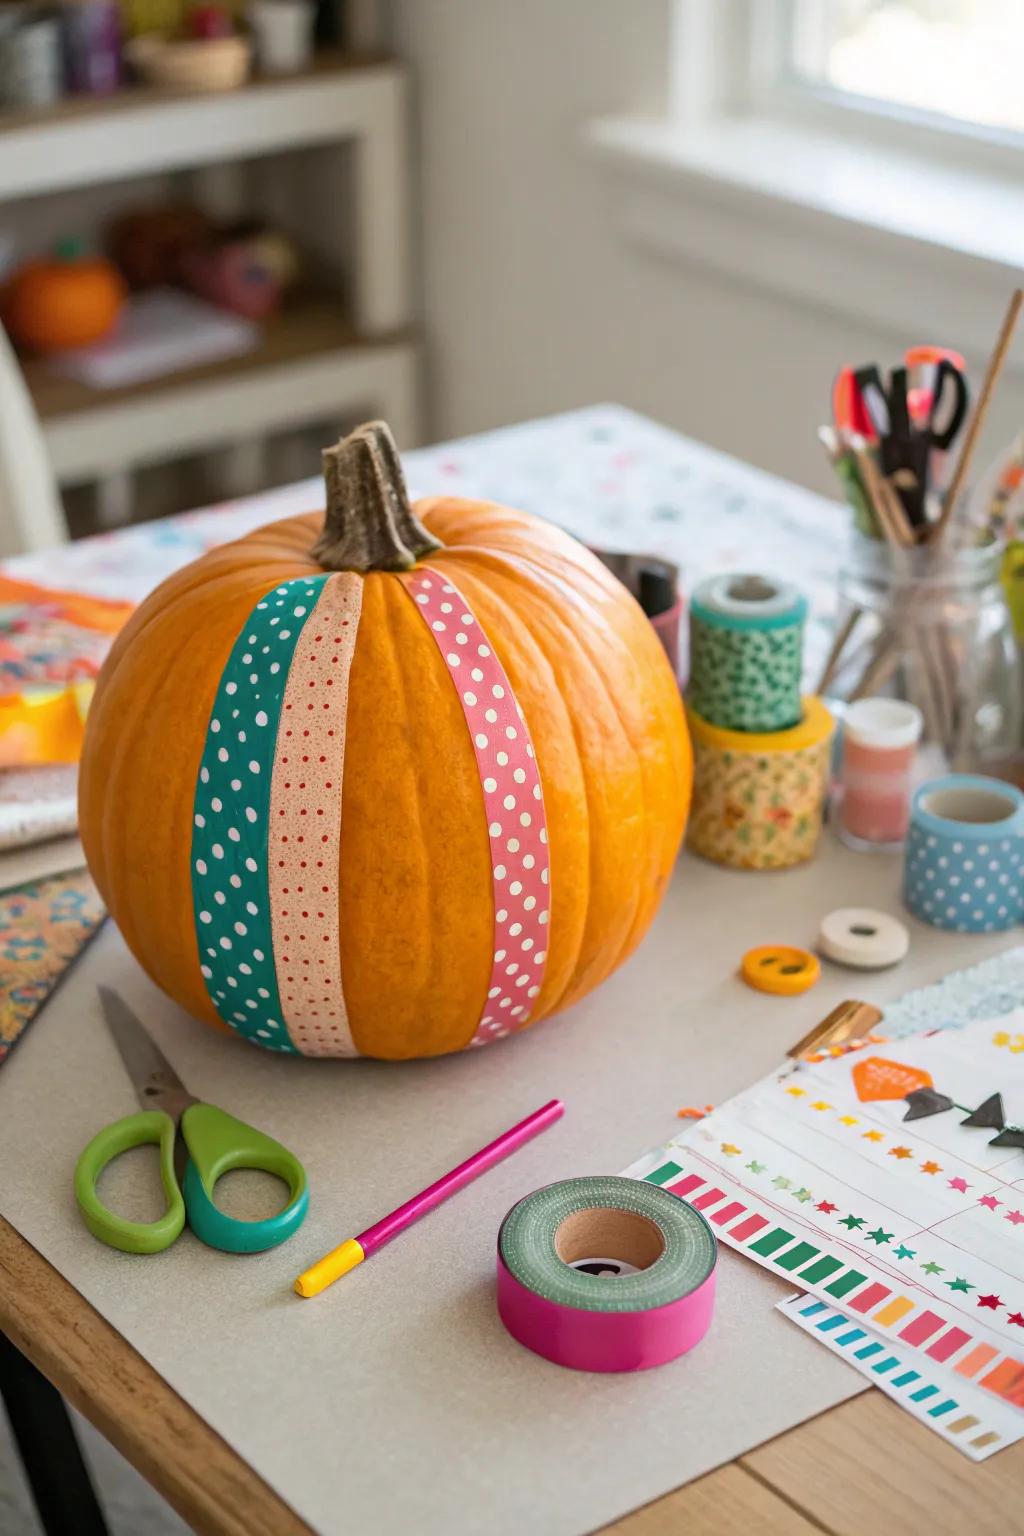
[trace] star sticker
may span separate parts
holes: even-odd
[[[721,1151],[726,1155],[730,1156],[739,1155],[741,1151],[741,1149],[730,1143],[721,1143]]]
[[[841,1224],[847,1226],[851,1231],[864,1225],[865,1218],[856,1217],[850,1214],[841,1220]]]
[[[886,1232],[880,1227],[873,1230],[865,1235],[865,1240],[869,1240],[880,1246],[891,1241],[893,1234]]]
[[[995,1310],[1003,1304],[1000,1298],[994,1294],[979,1296],[976,1303],[980,1307]]]
[[[1012,1324],[1024,1327],[1024,1313],[1016,1312],[1008,1315],[1007,1321]]]
[[[801,1087],[792,1086],[784,1090],[789,1094],[795,1097],[804,1096],[807,1091]]]
[[[1024,1222],[1024,1213],[1018,1210],[1005,1213],[1005,1219],[1015,1225]]]
[[[799,1202],[804,1203],[812,1198],[811,1191],[803,1187],[793,1192],[792,1197]]]
[[[810,1107],[814,1110],[819,1111],[825,1111],[831,1109],[831,1105],[824,1101],[819,1100],[812,1103]]]
[[[834,1212],[838,1209],[837,1205],[827,1200],[823,1200],[816,1205],[815,1209],[826,1214],[830,1214]]]
[[[991,1210],[995,1210],[1002,1202],[997,1199],[994,1195],[990,1194],[979,1198],[978,1203]]]
[[[934,1275],[943,1272],[943,1267],[932,1261],[930,1261],[921,1265],[922,1271],[930,1275]]]
[[[896,1259],[913,1259],[915,1256],[915,1251],[910,1249],[901,1243],[895,1251],[895,1255]]]
[[[890,1148],[888,1155],[895,1157],[902,1160],[909,1158],[913,1155],[911,1149],[901,1146]]]
[[[851,1115],[847,1115],[839,1117],[840,1123],[850,1126],[855,1125],[859,1122],[859,1118]]]
[[[962,1177],[958,1176],[947,1181],[949,1187],[962,1193],[966,1193],[970,1186]]]
[[[930,1160],[920,1164],[920,1171],[930,1175],[934,1175],[940,1171],[942,1171],[941,1166]]]
[[[882,1132],[876,1130],[873,1130],[863,1133],[862,1138],[874,1142],[882,1141],[884,1137]]]
[[[945,1282],[946,1286],[953,1291],[961,1292],[965,1294],[971,1289],[975,1288],[974,1285],[968,1282],[962,1277],[957,1276],[954,1280]]]
[[[792,1181],[785,1177],[780,1175],[775,1177],[772,1181],[773,1186],[780,1189],[786,1190],[790,1188]]]

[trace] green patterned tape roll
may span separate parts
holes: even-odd
[[[755,573],[715,576],[699,584],[690,602],[690,675],[688,696],[691,707],[713,726],[737,731],[766,732],[789,729],[801,718],[801,682],[803,630],[807,612],[807,602],[793,586]]]

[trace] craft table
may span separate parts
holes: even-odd
[[[528,1036],[454,1062],[397,1068],[361,1063],[294,1063],[291,1112],[277,1060],[223,1041],[158,1003],[107,925],[0,1076],[0,1329],[198,1530],[224,1536],[329,1536],[357,1525],[377,1531],[584,1531],[607,1525],[624,1536],[847,1533],[962,1532],[996,1536],[1017,1528],[1024,1446],[974,1467],[771,1310],[790,1287],[723,1251],[718,1314],[709,1338],[684,1361],[637,1378],[582,1378],[535,1360],[505,1338],[494,1318],[491,1272],[495,1219],[525,1190],[572,1172],[616,1171],[672,1132],[679,1104],[720,1100],[775,1065],[788,1044],[851,990],[884,1002],[1008,947],[1012,935],[954,938],[913,924],[909,960],[866,984],[830,968],[807,999],[766,998],[743,987],[733,973],[744,948],[769,939],[808,944],[823,910],[850,902],[898,909],[898,859],[853,856],[828,836],[814,865],[780,875],[740,875],[684,857],[654,928],[636,956],[592,998]],[[151,1261],[98,1251],[76,1224],[69,1171],[84,1129],[131,1107],[113,1066],[94,1062],[105,1041],[91,988],[111,971],[185,1076],[260,1125],[276,1105],[275,1134],[296,1145],[287,1113],[302,1113],[317,1146],[310,1177],[334,1227],[316,1226],[313,1247],[351,1227],[336,1177],[324,1179],[332,1133],[363,1161],[368,1216],[380,1215],[387,1175],[371,1190],[365,1144],[377,1128],[373,1160],[392,1154],[399,1183],[444,1166],[440,1142],[469,1151],[505,1122],[517,1088],[537,1102],[558,1092],[568,1103],[567,1119],[377,1259],[373,1284],[300,1304],[283,1283],[296,1265],[279,1251],[216,1272],[194,1242]],[[411,490],[484,495],[542,512],[599,545],[658,553],[682,564],[686,588],[709,570],[753,565],[797,579],[813,600],[809,665],[822,653],[844,523],[835,507],[614,408],[603,407],[408,456]],[[210,544],[319,501],[315,482],[11,563],[14,573],[51,584],[132,597]],[[259,1354],[286,1333],[310,1390],[299,1400],[289,1370]],[[258,1400],[290,1440],[283,1450],[250,1411]],[[692,1482],[705,1443],[731,1447]],[[397,1378],[390,1411],[372,1372]],[[235,1446],[262,1445],[258,1468]]]

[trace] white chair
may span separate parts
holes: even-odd
[[[17,359],[4,330],[0,326],[0,559],[68,542],[69,532],[57,484],[46,448],[42,429]]]

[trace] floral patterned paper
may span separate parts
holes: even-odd
[[[95,934],[106,912],[89,874],[81,871],[34,883],[0,895],[0,1067],[74,959]]]

